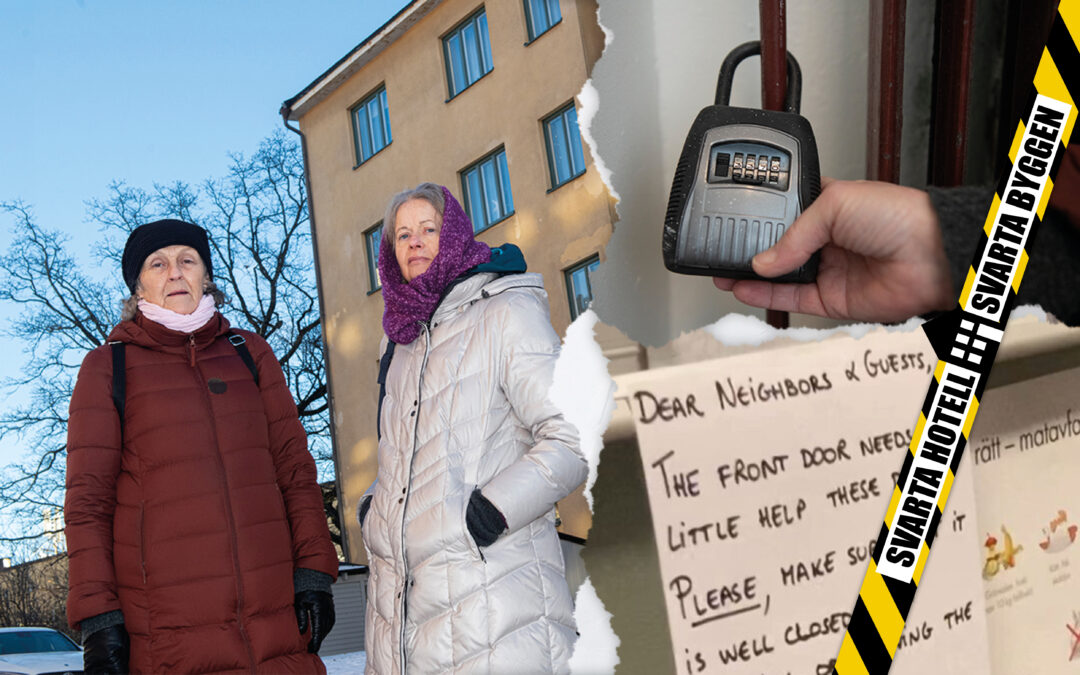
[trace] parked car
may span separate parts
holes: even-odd
[[[64,634],[51,628],[31,627],[8,627],[0,629],[0,675],[73,675],[83,673],[83,656],[81,648]]]

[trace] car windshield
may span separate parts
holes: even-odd
[[[53,631],[27,631],[0,632],[0,655],[31,653],[77,651],[78,647],[74,642],[59,632]]]

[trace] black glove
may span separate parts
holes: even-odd
[[[129,672],[130,643],[128,634],[123,624],[116,624],[93,632],[84,639],[84,672],[88,675],[121,675]]]
[[[504,515],[477,489],[473,490],[466,511],[466,524],[470,534],[479,547],[485,547],[491,545],[508,528]]]
[[[372,495],[366,495],[360,502],[358,510],[358,520],[360,525],[363,526],[364,520],[370,507],[372,499]]]
[[[335,613],[332,594],[324,591],[304,590],[294,594],[294,605],[300,634],[307,632],[310,617],[311,631],[311,638],[308,644],[308,652],[317,653],[323,640],[330,632],[335,622]]]

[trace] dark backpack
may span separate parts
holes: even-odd
[[[119,416],[122,440],[125,416],[126,383],[125,343],[121,341],[111,341],[113,371],[112,382],[112,398]],[[259,385],[259,377],[256,365],[247,347],[245,337],[231,331],[225,334],[251,373],[257,386]]]

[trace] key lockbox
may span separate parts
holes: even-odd
[[[798,113],[802,76],[793,55],[787,54],[788,89],[784,112],[728,106],[735,67],[747,57],[760,53],[760,42],[752,41],[736,47],[723,62],[719,73],[715,103],[701,111],[691,127],[676,169],[664,224],[662,244],[665,266],[673,272],[744,279],[763,279],[751,269],[751,257],[775,244],[797,217],[820,193],[820,175],[815,139],[809,122]],[[820,253],[815,253],[801,268],[771,281],[808,283],[815,279]]]

